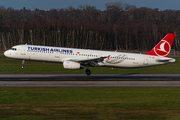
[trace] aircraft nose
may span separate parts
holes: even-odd
[[[4,54],[7,58],[9,55],[9,51],[8,50],[4,52]]]
[[[7,56],[7,51],[6,52],[5,50],[4,55]]]

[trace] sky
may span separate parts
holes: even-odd
[[[157,8],[160,10],[165,10],[169,9],[174,10],[180,10],[180,0],[0,0],[0,6],[4,6],[6,8],[10,7],[14,9],[19,9],[17,10],[23,9],[24,6],[27,9],[36,9],[36,8],[41,10],[58,9],[62,9],[67,8],[70,6],[74,6],[72,7],[76,8],[80,5],[87,5],[94,6],[97,8],[95,9],[104,10],[106,9],[105,4],[105,3],[116,2],[120,2],[127,3],[131,5],[133,5],[139,8],[140,7],[144,7],[153,8],[151,9]]]

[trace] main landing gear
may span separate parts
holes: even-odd
[[[87,75],[90,75],[91,73],[92,72],[88,69],[85,70],[87,71],[85,71]]]
[[[89,74],[90,76],[91,72],[89,68],[89,66],[87,66],[87,69],[85,71],[88,76]]]
[[[21,68],[23,69],[24,67],[25,59],[24,61],[23,59]]]

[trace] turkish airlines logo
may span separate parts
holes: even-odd
[[[159,44],[154,48],[155,53],[157,54],[155,55],[162,56],[167,56],[169,53],[171,48],[170,44],[166,41],[165,40],[161,40]]]

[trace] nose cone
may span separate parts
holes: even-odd
[[[9,50],[8,50],[4,52],[4,54],[6,57],[10,57],[11,54]]]
[[[7,51],[5,51],[4,54],[7,58]]]

